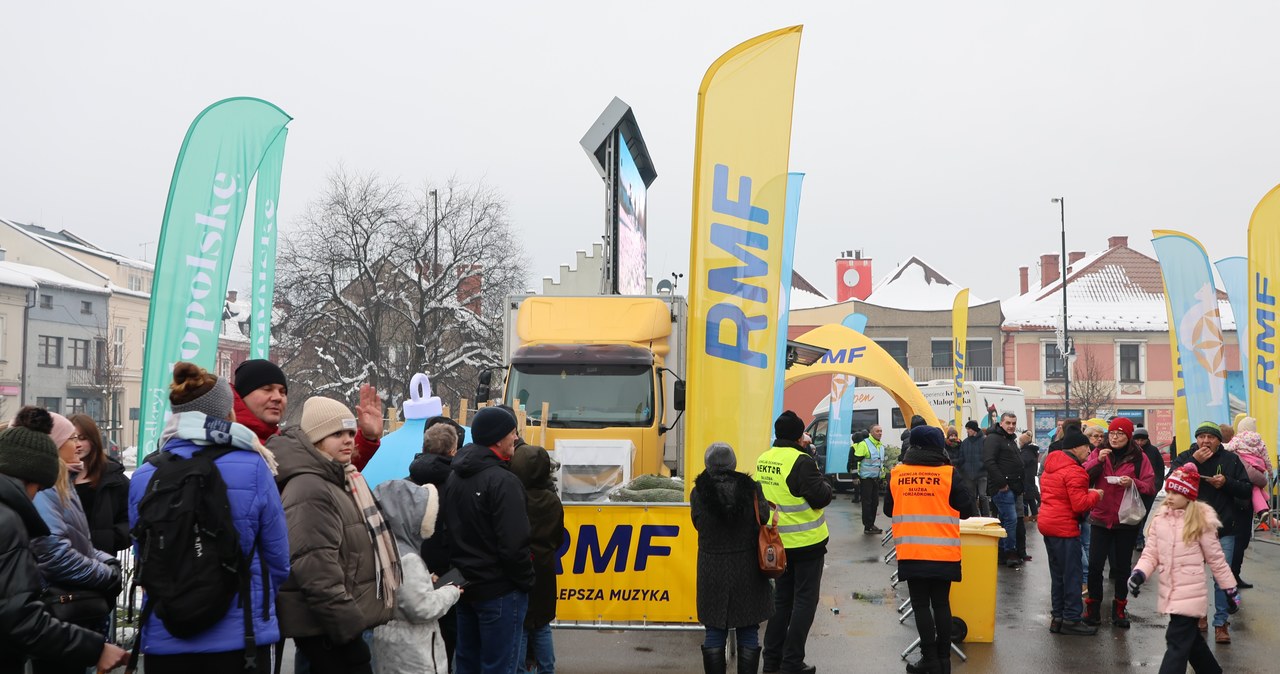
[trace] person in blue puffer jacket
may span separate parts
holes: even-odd
[[[275,609],[277,589],[290,574],[288,530],[274,477],[275,459],[246,426],[232,423],[229,444],[237,450],[214,460],[228,489],[228,498],[243,553],[250,555],[251,587],[257,672],[270,672],[270,647],[281,639]],[[172,637],[159,618],[153,614],[142,630],[142,647],[147,674],[188,674],[236,672],[245,668],[245,630],[243,609],[237,597],[219,623],[193,638]],[[218,444],[209,434],[205,422],[207,417],[233,420],[233,396],[228,383],[193,364],[180,362],[175,367],[169,396],[173,411],[160,438],[161,450],[187,458],[202,449]],[[137,524],[138,508],[156,468],[145,462],[134,474],[130,485],[129,516],[131,527]],[[269,611],[263,616],[264,587]],[[264,586],[263,561],[269,575]]]

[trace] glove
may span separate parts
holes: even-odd
[[[105,586],[102,591],[107,597],[117,597],[123,589],[123,581],[121,571],[118,564],[114,565],[107,565],[111,570],[111,577]]]
[[[1145,574],[1139,570],[1134,570],[1128,580],[1128,588],[1130,593],[1135,597],[1139,595],[1141,585],[1145,582],[1146,578]]]
[[[1238,588],[1231,588],[1223,591],[1227,599],[1227,609],[1229,614],[1233,614],[1237,613],[1242,602],[1242,598],[1237,589]]]

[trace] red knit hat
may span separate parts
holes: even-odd
[[[1189,463],[1175,468],[1166,481],[1165,488],[1167,492],[1180,494],[1191,500],[1197,500],[1200,480],[1200,473],[1194,464]]]
[[[1117,417],[1110,422],[1108,429],[1109,432],[1119,431],[1124,433],[1127,440],[1131,440],[1134,433],[1134,425],[1132,421],[1123,417]]]

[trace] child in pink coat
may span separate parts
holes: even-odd
[[[1198,620],[1206,616],[1208,597],[1204,568],[1207,563],[1218,583],[1226,589],[1231,614],[1238,610],[1239,600],[1234,579],[1217,538],[1219,520],[1213,508],[1197,501],[1200,476],[1195,464],[1185,464],[1172,472],[1165,484],[1167,495],[1163,505],[1152,518],[1147,533],[1147,544],[1128,582],[1129,588],[1135,597],[1146,578],[1157,568],[1160,572],[1158,611],[1171,615],[1166,634],[1166,652],[1159,670],[1160,674],[1185,673],[1188,664],[1199,674],[1214,674],[1223,672],[1197,626]]]

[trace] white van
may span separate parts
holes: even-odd
[[[1006,385],[999,382],[965,382],[964,389],[963,420],[976,420],[984,429],[995,423],[1003,413],[1011,412],[1017,415],[1020,428],[1029,426],[1026,410],[1024,391],[1019,387]],[[909,422],[891,396],[880,387],[860,386],[855,389],[850,431],[869,430],[872,425],[881,425],[884,432],[883,439],[886,444],[899,446],[901,434],[909,428]],[[851,486],[852,478],[845,472],[846,466],[825,466],[829,398],[824,397],[813,410],[813,420],[807,428],[817,450],[820,468],[827,474],[832,476],[833,485],[842,492]],[[935,380],[927,382],[918,382],[917,385],[939,419],[948,424],[953,421],[952,384],[951,380]]]

